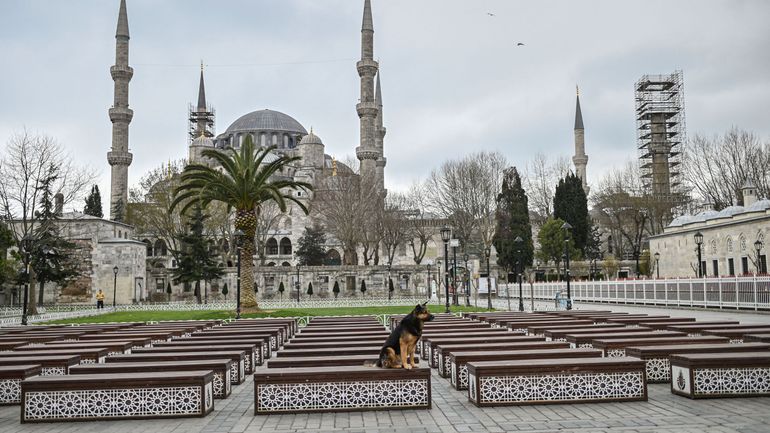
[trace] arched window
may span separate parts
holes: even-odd
[[[122,233],[119,229],[118,232],[118,236],[116,237],[121,238],[122,238]]]
[[[276,239],[274,238],[269,238],[266,243],[266,245],[265,249],[266,255],[278,255],[278,243]]]
[[[739,240],[740,247],[740,251],[744,252],[747,248],[747,245],[745,237],[741,233]]]
[[[266,133],[262,132],[260,135],[260,144],[262,147],[266,147],[267,145],[267,137]]]
[[[283,262],[281,266],[288,267],[289,267],[292,265],[288,262]]]
[[[292,253],[292,244],[290,239],[285,237],[281,240],[280,245],[280,254],[283,255],[291,255]]]
[[[267,263],[267,266],[276,266],[276,263],[274,262],[271,262]]]
[[[278,146],[278,135],[275,133],[273,133],[272,136],[272,145],[277,146]]]
[[[168,254],[167,249],[167,247],[165,243],[162,239],[157,239],[154,245],[154,255],[157,256],[165,256]]]
[[[283,147],[285,148],[289,148],[289,138],[288,134],[284,134],[283,139]]]
[[[328,266],[337,266],[341,265],[341,257],[339,253],[336,249],[331,249],[327,251],[324,261],[324,264]]]
[[[147,253],[146,251],[146,256],[148,257],[152,257],[153,255],[153,246],[151,242],[147,239],[144,239],[142,242],[146,245]]]
[[[717,251],[717,244],[716,240],[712,239],[710,242],[710,246],[709,250],[710,254],[715,255]]]
[[[731,237],[728,237],[726,240],[726,244],[728,253],[733,253],[733,249],[734,249],[733,245],[733,241]]]

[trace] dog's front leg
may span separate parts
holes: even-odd
[[[410,361],[411,367],[416,368],[417,366],[416,362],[415,361],[415,356],[416,344],[412,346],[411,347],[409,351],[410,353]]]
[[[399,340],[400,348],[400,355],[402,363],[402,368],[406,369],[410,369],[413,367],[407,362],[409,347],[408,349],[408,344],[401,339]]]

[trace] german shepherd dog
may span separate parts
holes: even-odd
[[[385,342],[380,352],[378,360],[373,364],[366,364],[384,368],[399,368],[410,369],[417,366],[414,360],[414,356],[416,345],[422,334],[424,322],[433,320],[434,316],[428,310],[425,303],[416,306],[410,313],[401,320],[399,324],[391,333]]]

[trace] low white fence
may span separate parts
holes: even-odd
[[[710,307],[761,310],[770,310],[770,275],[757,276],[712,278],[656,279],[638,280],[586,281],[571,282],[571,298],[577,302],[594,302],[693,307]],[[553,300],[557,292],[566,292],[566,282],[534,283],[534,298],[541,300]],[[518,298],[518,286],[513,284],[501,285],[500,295],[505,297],[508,290],[511,298]],[[529,284],[523,283],[523,293],[525,302],[531,294]]]

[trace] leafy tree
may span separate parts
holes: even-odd
[[[582,186],[582,181],[575,173],[571,173],[559,181],[554,196],[554,217],[567,222],[572,226],[572,238],[577,249],[584,253],[588,241],[590,226],[590,220],[588,214],[587,198]]]
[[[340,292],[339,282],[337,281],[335,281],[332,292],[333,292],[335,299],[337,298]]]
[[[101,218],[103,217],[102,203],[99,189],[97,185],[93,185],[90,193],[85,200],[84,214]]]
[[[221,293],[227,300],[227,296],[229,292],[228,286],[229,285],[225,282],[222,289],[221,288]]]
[[[7,249],[14,245],[13,235],[6,225],[0,221],[0,286],[1,286],[14,279],[17,273],[18,262],[16,260],[7,258],[8,254],[7,253]]]
[[[364,295],[367,289],[366,288],[366,284],[364,279],[361,280],[360,290],[363,296]]]
[[[281,301],[282,301],[283,294],[285,290],[284,282],[282,280],[279,284],[278,291],[280,295]]]
[[[295,181],[275,176],[301,158],[282,155],[269,162],[264,161],[277,147],[258,148],[254,145],[251,135],[247,135],[240,149],[229,148],[224,151],[213,149],[204,149],[202,156],[214,162],[212,166],[192,163],[186,166],[181,176],[181,183],[174,191],[175,198],[171,205],[170,211],[181,204],[183,212],[198,201],[200,206],[205,208],[212,202],[223,202],[229,210],[235,208],[234,227],[244,233],[245,241],[242,247],[242,253],[247,259],[243,261],[242,277],[245,287],[253,285],[254,275],[252,258],[255,252],[254,241],[261,205],[267,202],[274,202],[282,212],[287,212],[290,201],[307,215],[309,209],[293,194],[297,190],[313,190],[309,183]],[[241,303],[244,308],[257,308],[256,298],[252,290],[243,290],[241,294]]]
[[[309,296],[311,300],[312,299],[313,291],[313,287],[312,282],[309,282],[308,287],[306,292]]]
[[[532,266],[534,250],[529,212],[528,198],[522,186],[520,175],[515,167],[505,169],[501,191],[497,198],[497,226],[495,238],[495,246],[498,256],[498,264],[512,271],[520,259],[524,267]],[[524,241],[518,246],[514,241],[518,236]]]
[[[388,299],[390,300],[395,289],[394,290],[394,286],[392,278],[389,278],[388,281]]]
[[[298,241],[298,248],[296,252],[299,261],[299,265],[308,266],[318,266],[323,265],[326,254],[326,250],[325,246],[326,240],[326,236],[322,225],[315,222],[312,227],[307,227]]]
[[[549,218],[542,226],[538,234],[538,240],[540,245],[540,249],[537,253],[538,259],[544,262],[552,262],[558,266],[560,265],[565,249],[565,231],[561,228],[565,221],[559,219]],[[574,242],[570,242],[570,259],[573,260],[579,259],[579,251],[574,247]]]
[[[174,252],[178,259],[178,266],[172,274],[176,283],[195,283],[195,293],[198,303],[201,303],[200,281],[203,280],[207,282],[222,276],[224,271],[217,264],[216,255],[209,249],[207,241],[203,234],[206,217],[200,207],[196,207],[188,224],[189,232],[180,237],[179,242],[182,246],[181,251]]]

